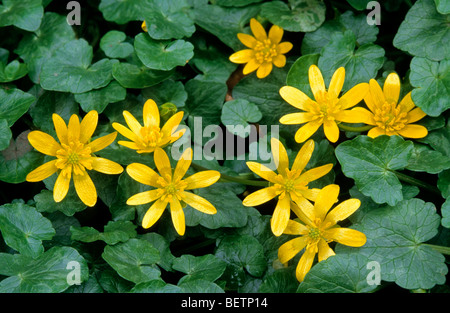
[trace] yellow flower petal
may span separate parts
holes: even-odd
[[[212,170],[207,170],[209,171],[204,171],[196,173],[190,176],[183,181],[188,184],[184,190],[188,190],[202,188],[207,187],[217,182],[220,178],[220,172]]]
[[[325,135],[329,141],[335,143],[339,138],[339,129],[335,121],[327,120],[325,120],[323,124],[324,128],[324,131]]]
[[[143,116],[144,126],[147,127],[159,127],[160,123],[160,116],[158,107],[154,100],[150,99],[149,99],[144,103],[143,112]],[[135,126],[137,128],[141,125],[136,121],[131,121]],[[139,132],[135,133],[139,135]],[[130,129],[132,129],[131,126]]]
[[[294,257],[303,249],[304,249],[307,244],[308,240],[307,237],[302,236],[288,241],[279,247],[278,252],[278,258],[281,263],[286,263]]]
[[[304,235],[308,234],[309,230],[306,226],[298,222],[293,220],[289,220],[287,226],[284,231],[283,234],[296,235]]]
[[[58,114],[54,113],[52,116],[53,121],[56,133],[60,143],[68,144],[67,139],[67,135],[68,131],[67,126],[65,122]]]
[[[113,128],[123,136],[135,142],[137,142],[140,140],[138,136],[129,129],[124,126],[123,125],[116,122],[112,123]]]
[[[142,222],[142,227],[145,229],[149,228],[155,224],[159,219],[164,211],[167,205],[167,202],[160,199],[156,200],[147,211],[144,216]]]
[[[257,40],[252,36],[248,34],[242,33],[238,33],[237,36],[240,41],[247,47],[250,48],[254,48],[257,43]]]
[[[190,166],[192,162],[192,158],[193,152],[191,148],[187,148],[182,154],[179,159],[173,174],[173,181],[177,181],[183,178]]]
[[[269,201],[276,197],[277,195],[275,187],[271,186],[272,187],[267,187],[256,191],[250,194],[244,198],[243,203],[244,206],[256,206]]]
[[[56,156],[56,152],[61,148],[60,144],[51,136],[41,131],[33,131],[28,134],[28,140],[31,145],[38,151],[44,154],[52,156]]]
[[[123,172],[123,167],[119,164],[110,160],[98,157],[93,157],[92,160],[92,168],[97,171],[102,173],[109,174],[119,174]]]
[[[230,54],[229,60],[234,63],[241,64],[243,64],[249,62],[253,57],[254,59],[254,51],[251,49],[246,49],[235,52],[231,56]]]
[[[311,188],[309,189],[300,191],[303,197],[311,201],[315,201],[319,192],[320,192],[320,189],[316,188]]]
[[[141,29],[145,32],[149,31],[148,30],[146,24],[146,23],[144,20],[143,23],[141,25]]]
[[[68,142],[75,142],[79,141],[80,135],[80,124],[79,117],[75,114],[74,114],[70,117],[68,125]]]
[[[323,236],[344,245],[355,247],[359,247],[363,246],[366,242],[366,236],[362,233],[356,230],[348,228],[333,228],[325,231]]]
[[[287,226],[289,220],[290,214],[290,198],[287,196],[285,196],[281,199],[279,199],[276,206],[271,219],[271,229],[273,233],[275,236],[279,236],[283,233]]]
[[[184,113],[185,112],[181,111],[175,114],[169,118],[162,128],[161,131],[163,135],[163,137],[167,137],[176,136],[179,138],[185,131],[185,129],[181,130],[182,132],[180,135],[177,131],[177,130],[181,121],[182,121]]]
[[[318,261],[320,262],[325,260],[329,257],[335,255],[335,252],[331,249],[326,241],[322,239],[320,239],[318,245]]]
[[[267,39],[267,34],[263,26],[254,18],[253,17],[250,21],[250,27],[253,34],[256,39],[260,41],[265,41],[263,40]]]
[[[138,145],[134,142],[124,141],[119,141],[117,142],[118,144],[131,149],[138,150],[140,149]],[[153,149],[151,152],[152,152],[155,150]],[[139,154],[139,151],[138,152]]]
[[[325,225],[329,223],[330,226],[332,226],[336,224],[336,223],[345,219],[352,215],[360,206],[362,202],[358,199],[349,199],[342,202],[330,211],[326,217],[324,222],[322,223]]]
[[[257,74],[256,72],[257,77],[261,79],[267,77],[271,72],[273,67],[272,63],[265,62],[261,64],[257,70]]]
[[[286,171],[286,169],[289,169],[289,160],[286,149],[283,145],[278,139],[274,137],[275,138],[271,138],[271,151],[277,170],[281,175],[285,175]]]
[[[330,184],[323,188],[319,193],[316,199],[314,207],[315,213],[316,218],[318,218],[323,221],[326,215],[333,205],[337,201],[340,189],[339,185],[334,184]]]
[[[285,54],[290,51],[293,47],[293,44],[290,42],[281,42],[281,43],[277,45],[276,49],[279,55],[280,54]]]
[[[135,118],[131,113],[125,110],[124,112],[123,110],[123,115],[127,124],[131,131],[135,133],[136,134],[140,134],[140,131],[142,127],[141,125]]]
[[[409,124],[400,130],[398,130],[398,134],[399,134],[404,137],[409,138],[415,138],[413,139],[423,138],[427,136],[428,135],[428,131],[424,126],[420,125]]]
[[[279,121],[281,124],[290,125],[301,124],[312,121],[312,120],[316,118],[314,114],[312,113],[308,113],[303,112],[299,113],[293,113],[287,114],[281,117]]]
[[[305,168],[311,157],[314,150],[315,145],[313,140],[307,140],[303,145],[297,154],[292,166],[292,170],[297,170],[301,172]]]
[[[250,170],[262,178],[268,181],[273,182],[274,182],[277,175],[277,174],[270,169],[264,165],[256,162],[250,162],[250,161],[246,163],[246,164]]]
[[[308,96],[298,89],[290,86],[283,86],[279,91],[280,94],[283,99],[291,105],[295,107],[304,111],[311,111],[311,106],[315,104],[314,103]]]
[[[216,208],[207,200],[193,193],[189,192],[183,192],[182,195],[182,200],[195,209],[203,213],[210,214],[216,214],[217,212]]]
[[[88,112],[82,120],[80,126],[80,142],[84,144],[88,142],[92,136],[97,126],[98,120],[98,115],[97,111],[93,110],[89,112]]]
[[[320,94],[325,92],[326,90],[324,80],[321,72],[319,68],[315,65],[311,65],[309,68],[309,73],[308,71],[309,77],[309,81],[311,90],[316,100],[316,101],[321,98]]]
[[[273,65],[274,65],[279,68],[284,67],[286,64],[286,57],[284,55],[280,54],[273,58]]]
[[[283,36],[284,30],[280,27],[276,25],[274,25],[270,28],[269,32],[268,37],[274,45],[280,43]]]
[[[296,142],[301,143],[305,141],[311,137],[318,129],[322,124],[323,123],[318,120],[314,120],[312,121],[305,124],[305,125],[298,129],[295,135],[295,140]]]
[[[343,67],[339,67],[334,73],[331,79],[330,84],[328,89],[328,93],[334,98],[337,99],[342,89],[345,79],[345,68]]]
[[[353,87],[340,98],[338,104],[341,105],[341,109],[344,110],[350,108],[354,106],[364,99],[364,97],[368,94],[369,90],[369,84],[365,83],[360,83]]]
[[[117,136],[117,132],[113,132],[113,133],[106,135],[96,139],[88,144],[88,145],[91,149],[91,152],[94,153],[103,149],[110,145],[112,143],[113,143]]]
[[[314,227],[313,221],[315,220],[315,216],[314,207],[309,201],[304,198],[300,199],[294,203],[292,202],[290,208],[291,206],[291,209],[300,220],[305,224]]]
[[[423,112],[422,109],[417,107],[412,110],[408,112],[407,116],[408,122],[408,124],[413,123],[425,117],[426,115],[427,114]]]
[[[55,165],[57,159],[47,162],[40,166],[35,169],[26,176],[26,181],[31,182],[36,182],[41,181],[49,177],[55,173],[58,169]]]
[[[158,183],[157,182],[160,177],[154,170],[147,166],[143,164],[137,163],[133,163],[129,165],[128,165],[126,169],[126,171],[130,177],[131,177],[135,180],[143,184],[155,187],[160,187]]]
[[[257,62],[256,59],[252,59],[244,66],[243,70],[243,74],[246,75],[258,69],[260,65],[261,64]]]
[[[385,100],[384,94],[380,86],[376,80],[372,79],[369,82],[369,87],[371,98],[375,106],[378,107],[382,106],[384,104]]]
[[[321,177],[325,175],[329,172],[330,172],[333,166],[333,164],[327,164],[322,166],[313,168],[309,170],[302,174],[299,178],[299,180],[306,182],[310,182],[316,180]]]
[[[94,206],[96,204],[97,200],[97,194],[95,186],[93,182],[87,172],[85,172],[84,175],[73,175],[73,177],[75,189],[79,197],[82,201],[85,204],[90,207]]]
[[[71,176],[71,170],[67,170],[63,169],[60,173],[57,178],[53,189],[53,193],[54,201],[56,202],[60,202],[64,199],[67,194],[69,189]]]
[[[379,127],[375,127],[371,129],[370,129],[367,135],[372,138],[375,138],[381,135],[385,135],[386,134],[385,130]]]
[[[184,212],[179,201],[176,197],[173,197],[170,203],[170,209],[172,221],[174,225],[175,229],[180,236],[183,236],[185,233],[185,227],[186,229],[185,222],[185,217]]]
[[[130,197],[127,201],[127,205],[140,205],[149,203],[159,198],[160,197],[160,193],[158,189],[154,189],[154,190],[147,191],[136,194]]]
[[[166,176],[172,178],[172,170],[169,158],[164,150],[159,147],[155,149],[154,154],[154,161],[157,168],[162,177],[166,178]]]
[[[296,277],[299,282],[303,281],[306,274],[308,273],[312,266],[316,253],[316,246],[314,246],[309,248],[307,247],[300,260],[296,268]]]
[[[390,73],[387,77],[384,83],[383,90],[384,95],[387,102],[392,103],[398,103],[400,92],[401,84],[399,76],[395,73]]]
[[[374,114],[368,110],[364,108],[360,107],[357,107],[350,110],[344,110],[339,112],[335,115],[335,119],[341,122],[350,123],[364,123],[370,125],[375,125],[376,123],[374,119]]]
[[[401,101],[399,105],[400,108],[401,106],[401,111],[404,112],[408,112],[412,110],[415,106],[415,105],[411,97],[411,92],[409,92]]]

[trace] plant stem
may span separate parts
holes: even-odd
[[[341,130],[353,132],[364,132],[369,130],[374,127],[372,125],[368,125],[364,126],[356,127],[345,125],[344,125],[340,123],[338,126]]]
[[[260,181],[241,178],[228,175],[221,173],[221,176],[220,181],[223,182],[233,182],[251,186],[269,187],[268,186],[269,182],[265,181]],[[201,170],[203,171],[211,169],[209,169],[197,164],[193,163],[192,162],[191,166],[197,170]]]
[[[436,187],[417,179],[409,176],[402,173],[396,172],[397,171],[392,171],[397,177],[400,180],[410,184],[427,190],[439,195],[441,194],[439,190]]]
[[[429,247],[436,251],[446,255],[450,255],[450,247],[436,245],[428,244],[422,244]]]

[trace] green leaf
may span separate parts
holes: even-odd
[[[431,149],[425,145],[415,144],[410,160],[406,169],[418,172],[426,172],[432,174],[436,174],[450,168],[450,156],[446,156],[439,152]]]
[[[446,170],[438,174],[438,180],[437,185],[442,194],[443,198],[448,198],[450,195],[450,170]]]
[[[355,50],[356,46],[356,35],[351,31],[347,30],[342,34],[335,34],[332,38],[329,44],[326,45],[321,52],[321,56],[319,59],[318,66],[321,70],[326,82],[330,81],[333,74],[339,67],[344,67],[346,71],[345,76],[345,82],[343,88],[344,92],[348,90],[352,87],[359,83],[367,82],[377,75],[378,70],[381,69],[384,63],[384,56],[385,52],[383,48],[377,45],[370,43],[362,45]]]
[[[173,69],[178,66],[184,66],[194,55],[193,51],[194,47],[191,43],[180,39],[172,41],[162,40],[160,41],[152,39],[147,33],[140,33],[135,38],[134,46],[137,55],[144,65],[151,69],[157,70],[168,71]]]
[[[427,136],[419,141],[425,143],[431,146],[435,150],[439,152],[448,157],[450,157],[450,120],[445,127],[429,132]]]
[[[60,202],[55,202],[53,196],[53,192],[48,190],[43,190],[33,198],[36,203],[36,209],[40,212],[52,213],[53,212],[59,211],[63,213],[67,216],[72,216],[76,213],[85,210],[87,207],[79,198],[75,191],[72,185],[73,189],[69,188],[69,191],[65,198]]]
[[[344,248],[344,250],[366,256],[372,261],[380,262],[382,280],[394,282],[402,288],[411,289],[430,289],[436,285],[445,283],[445,276],[448,271],[443,255],[423,244],[437,235],[440,219],[433,204],[427,203],[420,199],[411,199],[400,202],[395,206],[388,206],[369,211],[354,228],[364,233],[367,238],[366,244],[360,248]]]
[[[6,64],[0,62],[0,82],[10,82],[21,78],[25,76],[28,72],[27,65],[16,60],[15,60],[6,65]]]
[[[80,281],[83,282],[87,280],[89,276],[89,269],[84,258],[73,247],[53,247],[35,259],[21,254],[14,254],[0,253],[0,275],[10,276],[0,282],[0,293],[59,293],[64,291],[71,286],[68,283],[68,276],[73,269],[71,268],[67,269],[69,262],[78,262],[80,265]]]
[[[394,205],[403,199],[402,192],[402,185],[396,176],[392,171],[405,169],[413,152],[413,143],[409,141],[404,141],[401,137],[395,136],[386,136],[382,135],[373,139],[366,136],[359,136],[352,140],[347,141],[341,144],[336,148],[335,153],[338,160],[341,165],[344,175],[355,180],[356,185],[363,194],[370,197],[377,203],[387,203],[390,205]]]
[[[90,243],[99,240],[105,241],[108,245],[114,245],[120,242],[126,242],[128,239],[136,237],[137,233],[135,229],[138,227],[129,221],[110,221],[104,228],[104,232],[102,233],[92,227],[76,227],[72,226],[70,230],[72,234],[71,239],[74,240]]]
[[[243,99],[236,99],[225,102],[222,109],[221,119],[222,123],[226,126],[228,130],[234,134],[243,138],[247,138],[250,132],[245,130],[249,127],[249,123],[255,123],[259,121],[262,117],[261,113],[256,105],[247,101]]]
[[[221,276],[225,270],[227,265],[224,261],[211,254],[207,254],[202,256],[196,256],[185,254],[180,257],[175,259],[173,263],[173,269],[184,273],[188,275],[190,279],[201,279],[213,282]]]
[[[55,91],[77,93],[81,93],[107,86],[112,78],[112,72],[113,64],[118,60],[103,59],[91,65],[93,57],[93,49],[85,39],[77,39],[68,42],[54,52],[52,56],[44,61],[40,76],[42,88]]]
[[[125,41],[126,39],[126,34],[120,31],[113,30],[108,32],[104,35],[100,41],[100,47],[105,53],[107,57],[114,58],[126,58],[131,55],[134,51],[134,46],[130,43]]]
[[[34,96],[19,89],[13,88],[9,88],[5,87],[0,87],[0,119],[5,119],[10,127],[23,115],[27,112],[32,102],[34,102],[35,98]]]
[[[44,217],[33,207],[20,203],[16,203],[12,204],[5,204],[0,207],[0,229],[6,244],[23,255],[35,258],[44,252],[42,240],[51,240],[55,233],[55,232],[50,221]]]
[[[263,281],[259,288],[258,292],[265,293],[292,293],[296,291],[298,287],[298,282],[292,270],[288,268],[279,269],[275,270],[272,274],[266,276]]]
[[[442,226],[447,227],[445,228],[450,228],[450,197],[447,197],[446,201],[442,204],[441,211],[442,217],[441,222]]]
[[[155,264],[160,258],[158,250],[151,245],[148,241],[140,239],[131,239],[126,242],[117,244],[113,246],[106,246],[102,255],[103,259],[122,277],[137,284],[139,283],[158,279],[160,275],[160,271]]]
[[[304,280],[299,286],[297,292],[304,293],[364,293],[373,291],[377,286],[368,284],[367,279],[371,269],[367,269],[367,264],[372,260],[364,255],[354,253],[352,254],[337,254],[328,258],[327,260],[315,264],[312,268],[306,275]],[[345,273],[345,275],[336,275],[336,273]]]
[[[264,3],[261,7],[261,15],[269,20],[273,24],[277,25],[287,31],[298,32],[311,32],[316,30],[324,22],[325,18],[326,6],[322,1],[316,0],[290,0],[290,6],[281,1],[275,1]]]
[[[301,50],[303,55],[320,53],[323,47],[329,43],[334,34],[343,33],[347,30],[351,30],[354,34],[356,38],[356,42],[358,46],[369,43],[373,43],[377,39],[377,35],[379,31],[376,25],[369,25],[367,22],[367,16],[363,14],[356,15],[351,11],[347,11],[335,19],[326,21],[324,24],[315,31],[306,33],[302,43]]]
[[[123,87],[127,88],[131,88],[140,89],[149,87],[157,84],[169,78],[173,73],[173,71],[165,71],[153,70],[146,67],[144,65],[140,66],[134,64],[128,63],[116,63],[113,67],[113,76]]]
[[[1,152],[0,157],[0,180],[8,183],[15,184],[24,182],[27,175],[41,164],[44,157],[41,153],[34,151],[27,138],[29,131],[27,131],[20,134],[15,140],[11,140],[9,147]]]
[[[42,5],[42,0],[25,0],[21,1],[9,0],[3,0],[3,4],[4,5],[0,4],[0,27],[6,26],[13,25],[21,29],[28,31],[35,31],[39,28],[44,12]]]
[[[42,20],[41,26],[36,32],[25,34],[15,51],[25,62],[27,65],[30,79],[35,83],[39,83],[39,77],[43,62],[50,57],[56,49],[75,38],[75,33],[71,26],[67,23],[66,16],[62,16],[52,12],[46,12]]]
[[[348,3],[354,8],[360,11],[363,10],[365,10],[370,0],[347,0]]]
[[[142,94],[145,99],[152,99],[159,105],[166,103],[171,103],[175,104],[179,108],[184,107],[187,99],[187,93],[182,82],[169,79],[155,85],[142,90]]]
[[[246,235],[238,236],[233,235],[229,236],[225,236],[220,242],[215,252],[215,256],[223,260],[228,264],[228,268],[232,268],[237,269],[238,272],[243,272],[245,270],[251,275],[257,277],[261,277],[267,269],[267,266],[262,245],[253,237]]]
[[[102,13],[105,20],[114,22],[118,24],[125,24],[131,21],[143,21],[143,14],[146,8],[151,8],[153,1],[151,0],[101,0],[98,8]]]
[[[214,4],[225,7],[244,7],[251,4],[260,2],[263,0],[213,0],[215,1],[210,1]]]
[[[394,38],[393,43],[396,48],[408,52],[414,56],[423,57],[436,61],[440,61],[448,57],[450,53],[449,49],[450,43],[450,30],[448,26],[448,16],[437,12],[435,4],[433,0],[418,0],[411,8],[408,12],[404,20],[400,26],[397,33]]]
[[[183,293],[224,293],[224,290],[214,283],[206,280],[200,279],[191,279],[187,280],[182,280],[178,285],[181,289],[182,294]]]
[[[88,112],[95,109],[98,113],[102,113],[109,104],[117,102],[126,99],[126,89],[121,86],[118,82],[114,80],[110,84],[105,87],[98,89],[79,94],[75,94],[75,100],[79,103],[84,112]]]
[[[442,0],[434,0],[436,5],[437,11],[442,14],[450,14],[450,4],[448,1]]]
[[[0,119],[0,151],[6,149],[10,144],[12,137],[12,133],[9,127],[8,122],[6,119]]]
[[[176,285],[170,284],[165,283],[164,281],[159,279],[155,279],[150,281],[137,284],[136,286],[132,288],[130,292],[135,293],[181,293],[182,289]]]
[[[154,39],[162,40],[167,39],[180,39],[184,37],[190,37],[195,31],[195,26],[193,21],[188,14],[189,6],[185,0],[164,0],[166,1],[153,0],[151,8],[146,8],[143,13],[144,19],[146,22],[148,34]]]
[[[445,111],[450,108],[450,104],[448,100],[450,93],[447,88],[450,84],[450,60],[446,59],[439,62],[435,62],[425,58],[414,57],[411,63],[410,81],[412,86],[416,87],[412,92],[411,96],[415,104],[423,110],[428,115],[436,117]]]
[[[237,37],[237,33],[244,33],[244,26],[248,24],[249,20],[257,15],[260,9],[260,5],[250,5],[240,8],[229,8],[211,4],[207,4],[195,8],[192,12],[193,18],[196,24],[208,32],[215,36],[226,45],[236,51],[237,50],[242,49],[243,46]]]
[[[294,87],[302,91],[306,94],[312,99],[314,98],[310,87],[309,79],[308,74],[310,66],[314,64],[317,65],[319,57],[319,54],[313,54],[309,55],[304,55],[297,59],[291,67],[287,75],[286,80],[286,85]]]
[[[159,252],[160,254],[160,259],[157,263],[158,265],[167,271],[172,271],[172,265],[175,258],[170,250],[170,243],[168,239],[159,234],[155,232],[148,232],[138,238],[148,240]]]

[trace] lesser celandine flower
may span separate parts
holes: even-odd
[[[123,136],[131,140],[132,141],[117,141],[121,145],[135,150],[139,153],[151,153],[158,147],[164,147],[180,138],[184,133],[186,129],[177,130],[178,127],[183,117],[183,112],[181,111],[175,114],[169,118],[162,128],[160,128],[160,115],[158,107],[152,99],[150,99],[145,102],[143,109],[143,127],[129,111],[123,111],[123,115],[129,128],[126,127],[118,123],[113,123],[112,126]]]
[[[323,125],[325,135],[330,142],[336,142],[339,138],[339,132],[338,123],[342,122],[351,123],[360,123],[364,118],[360,112],[347,110],[360,102],[368,94],[369,86],[367,83],[361,83],[355,86],[339,98],[345,79],[345,70],[342,66],[334,72],[327,91],[320,69],[315,65],[311,65],[309,69],[309,83],[315,99],[314,101],[301,91],[291,86],[285,86],[280,89],[280,94],[285,101],[304,112],[287,114],[280,118],[280,123],[289,125],[307,123],[295,133],[295,140],[300,143],[305,141],[311,136]]]
[[[364,99],[370,111],[364,108],[356,108],[352,110],[356,111],[365,117],[363,123],[376,126],[368,132],[368,136],[374,138],[380,135],[398,135],[409,138],[422,138],[428,135],[428,131],[424,126],[411,124],[427,116],[420,108],[416,107],[411,97],[411,91],[398,103],[401,85],[399,76],[395,73],[392,73],[387,76],[382,90],[380,86],[376,80],[371,79],[369,83],[370,87],[370,91]]]
[[[255,206],[266,202],[278,196],[278,201],[271,220],[271,228],[273,233],[277,236],[281,235],[285,229],[288,223],[290,215],[290,204],[292,200],[300,206],[304,206],[306,202],[310,204],[309,200],[315,200],[320,189],[315,188],[309,189],[307,184],[325,175],[331,170],[333,165],[329,164],[308,170],[303,172],[312,155],[314,148],[314,141],[310,140],[304,144],[298,153],[294,161],[291,169],[289,169],[289,161],[287,153],[282,143],[277,138],[271,138],[271,151],[277,167],[278,174],[277,174],[262,164],[254,162],[247,162],[247,165],[254,173],[270,182],[270,186],[259,190],[248,195],[243,201],[244,206]]]
[[[137,194],[129,198],[127,202],[128,205],[140,205],[149,203],[155,201],[150,207],[143,218],[142,224],[143,228],[149,228],[158,221],[168,204],[170,204],[170,210],[173,223],[176,230],[179,235],[184,235],[185,231],[185,218],[182,204],[186,203],[195,209],[207,214],[214,214],[217,212],[214,206],[207,200],[187,190],[202,188],[212,185],[220,179],[220,172],[212,170],[198,172],[183,180],[183,178],[190,166],[192,161],[192,149],[189,148],[184,151],[173,172],[167,154],[160,148],[156,148],[154,152],[154,161],[160,175],[148,166],[138,163],[133,163],[127,166],[126,171],[132,178],[141,183],[155,188],[155,189]]]
[[[277,67],[284,67],[286,63],[286,58],[284,55],[292,49],[293,45],[289,42],[281,42],[282,37],[284,32],[283,29],[276,25],[271,26],[268,35],[264,28],[256,19],[252,18],[250,21],[250,26],[253,36],[243,33],[238,33],[238,38],[248,49],[241,50],[232,54],[229,58],[231,62],[241,64],[246,64],[243,70],[243,74],[246,75],[256,70],[256,74],[258,78],[264,78],[270,74],[274,65]]]
[[[281,263],[286,263],[290,260],[302,250],[306,249],[300,259],[296,269],[296,276],[298,281],[302,282],[306,274],[311,268],[316,255],[318,253],[318,262],[322,261],[335,254],[333,250],[330,248],[329,243],[334,241],[344,245],[355,247],[363,246],[366,242],[366,236],[362,233],[356,230],[348,228],[341,228],[336,223],[343,220],[351,215],[359,208],[361,203],[358,199],[348,199],[339,204],[330,211],[331,207],[337,202],[339,191],[339,186],[333,184],[325,187],[320,191],[313,207],[312,203],[304,202],[302,208],[293,204],[292,209],[301,221],[290,220],[284,233],[287,234],[300,236],[285,243],[278,249],[278,257]]]
[[[93,153],[101,150],[109,145],[115,140],[117,133],[115,132],[92,141],[90,141],[98,123],[98,113],[95,111],[91,111],[82,119],[81,124],[78,115],[72,115],[67,126],[63,119],[58,114],[52,114],[53,121],[59,143],[51,136],[41,131],[33,131],[29,133],[28,138],[29,142],[35,149],[44,154],[57,158],[40,166],[27,175],[26,180],[30,182],[42,181],[57,172],[59,173],[54,186],[53,193],[54,201],[59,202],[65,198],[69,189],[71,178],[73,178],[74,186],[77,193],[81,200],[88,206],[94,206],[97,200],[97,194],[96,189],[91,179],[86,170],[95,170],[102,173],[111,174],[120,174],[123,170],[122,166],[112,161],[102,158],[96,157]]]

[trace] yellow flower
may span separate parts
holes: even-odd
[[[314,201],[317,195],[320,190],[316,188],[309,189],[307,184],[327,174],[332,168],[332,164],[325,165],[303,172],[312,155],[314,148],[314,141],[310,140],[305,143],[297,154],[291,169],[289,169],[289,161],[287,153],[281,142],[275,138],[271,138],[271,149],[277,168],[278,174],[277,174],[262,164],[254,162],[247,162],[247,166],[255,173],[259,176],[267,180],[271,183],[269,187],[264,188],[250,194],[243,201],[244,206],[255,206],[266,202],[278,196],[278,201],[271,220],[271,228],[273,233],[277,236],[281,235],[287,226],[290,215],[290,204],[292,200],[300,206],[311,204],[307,199]]]
[[[243,74],[246,75],[256,70],[257,70],[256,74],[258,78],[263,78],[269,75],[274,65],[277,67],[284,67],[286,63],[286,58],[284,55],[292,49],[293,45],[289,42],[281,42],[284,30],[278,26],[274,25],[270,28],[268,36],[263,26],[255,19],[253,17],[250,21],[250,26],[253,36],[243,33],[238,33],[238,38],[248,49],[241,50],[232,54],[229,58],[231,62],[241,64],[246,64],[243,70]]]
[[[302,208],[293,204],[292,209],[298,217],[302,223],[290,219],[284,234],[299,235],[301,236],[284,243],[278,250],[278,257],[281,263],[286,263],[305,248],[305,251],[300,259],[296,269],[296,276],[299,282],[302,282],[305,276],[312,266],[316,254],[318,253],[318,261],[320,262],[335,254],[328,244],[334,241],[344,245],[355,247],[363,246],[366,242],[366,236],[362,233],[353,229],[338,227],[337,222],[344,220],[352,214],[359,208],[361,203],[358,199],[348,199],[339,204],[329,212],[333,204],[337,202],[339,191],[339,185],[328,185],[321,190],[318,195],[314,207],[312,204],[305,202]]]
[[[428,131],[424,126],[411,124],[427,116],[420,108],[416,107],[411,97],[411,91],[398,103],[401,85],[399,76],[395,73],[390,73],[386,79],[382,90],[380,86],[376,80],[371,79],[369,83],[370,87],[370,91],[364,99],[370,111],[364,108],[358,108],[352,109],[365,117],[363,123],[376,126],[368,132],[368,136],[374,138],[380,135],[398,135],[409,138],[422,138],[428,135]]]
[[[146,23],[144,20],[143,23],[141,25],[142,30],[145,32],[149,31],[148,30],[146,24]]]
[[[295,140],[300,143],[305,141],[317,131],[319,127],[323,125],[325,135],[330,142],[336,142],[339,138],[338,122],[355,123],[360,123],[364,117],[358,111],[354,111],[347,110],[360,102],[368,92],[370,86],[366,83],[361,83],[355,86],[343,95],[339,97],[345,78],[345,69],[342,67],[336,70],[332,77],[327,92],[323,77],[319,69],[316,65],[311,65],[309,69],[309,82],[315,101],[311,99],[301,91],[291,86],[285,86],[280,89],[280,94],[284,100],[293,106],[306,112],[288,114],[280,118],[280,123],[289,125],[307,123],[295,133]]]
[[[67,126],[63,119],[58,114],[52,114],[53,121],[59,143],[51,136],[41,131],[33,131],[29,133],[28,138],[29,142],[35,149],[44,154],[57,158],[40,166],[27,175],[26,180],[30,182],[42,181],[57,172],[59,173],[54,186],[53,193],[54,200],[57,202],[63,201],[68,192],[71,179],[73,177],[74,186],[77,193],[80,198],[86,205],[91,207],[95,205],[97,200],[97,194],[96,189],[86,170],[95,170],[102,173],[111,174],[120,174],[123,170],[122,166],[112,161],[103,158],[95,157],[94,153],[103,149],[109,145],[115,140],[117,133],[115,132],[97,139],[91,142],[90,140],[96,128],[98,121],[98,113],[93,110],[86,114],[81,123],[77,115],[72,115]]]
[[[177,129],[183,117],[183,112],[181,111],[173,115],[165,124],[161,130],[160,125],[160,115],[158,107],[154,101],[150,99],[145,102],[143,109],[143,119],[144,127],[139,123],[129,111],[123,111],[123,115],[127,124],[129,129],[118,123],[113,123],[112,126],[123,136],[131,140],[132,141],[117,141],[121,145],[135,150],[139,153],[151,153],[158,147],[164,147],[180,138],[184,134],[185,129],[176,132]]]
[[[142,224],[143,228],[148,228],[155,224],[161,216],[168,204],[170,204],[170,210],[173,223],[176,230],[179,235],[184,235],[185,231],[185,218],[183,210],[183,203],[187,203],[192,207],[197,210],[207,214],[214,214],[217,212],[214,206],[207,200],[193,193],[185,191],[210,186],[219,180],[221,174],[217,171],[211,170],[198,172],[183,180],[183,178],[190,166],[192,161],[192,148],[185,149],[173,172],[167,154],[160,148],[156,148],[154,154],[154,161],[160,175],[147,166],[139,163],[133,163],[127,166],[126,171],[133,179],[143,184],[157,188],[152,190],[139,193],[129,198],[127,202],[128,205],[140,205],[149,203],[155,201],[150,207],[143,218]]]

